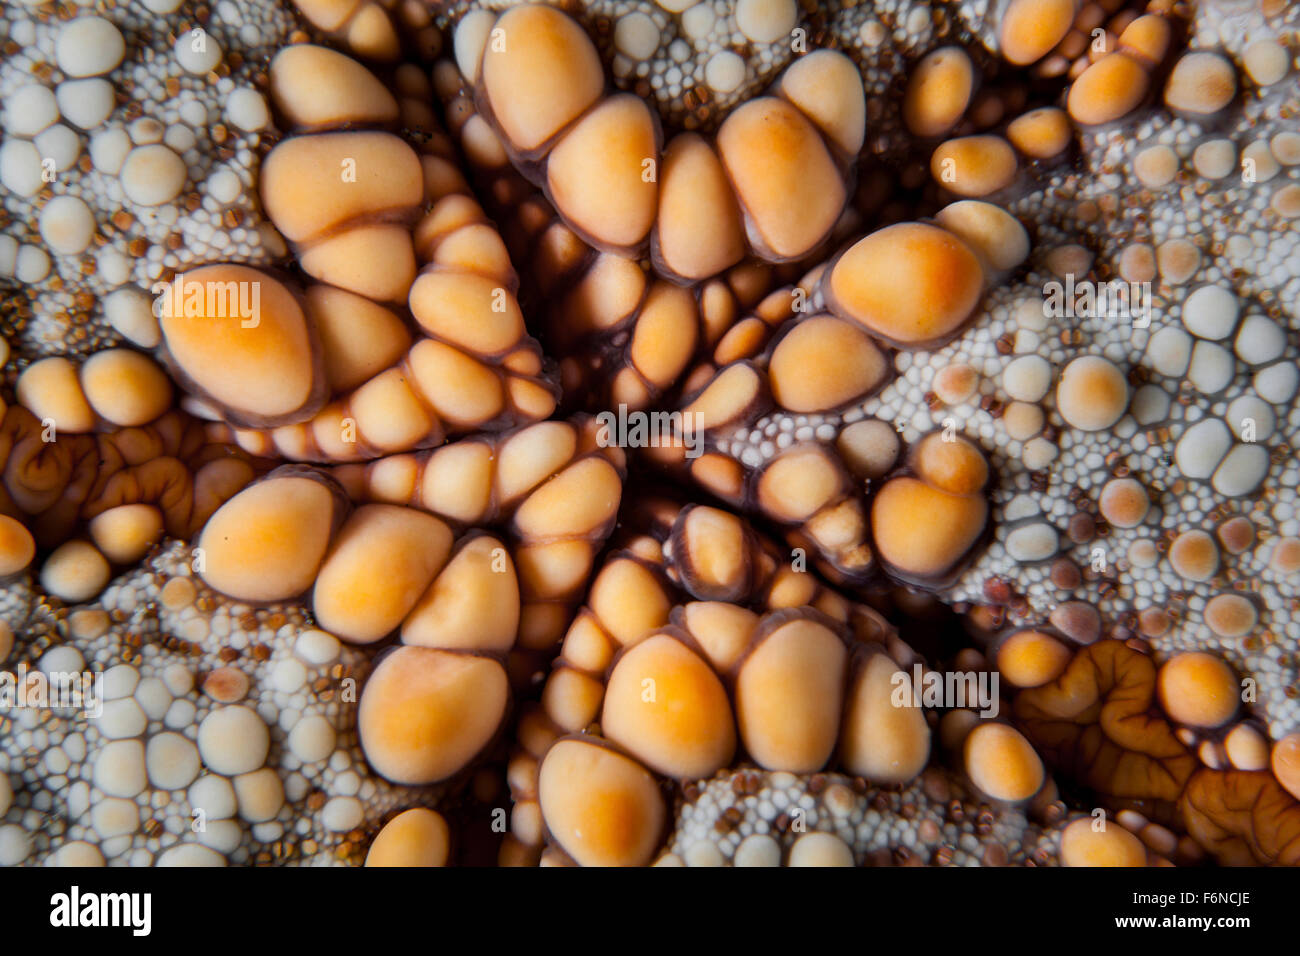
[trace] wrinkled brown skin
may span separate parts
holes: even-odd
[[[1300,804],[1266,771],[1219,771],[1203,769],[1195,773],[1177,805],[1189,834],[1221,864],[1235,866],[1300,866]]]
[[[1176,816],[1191,837],[1222,865],[1300,865],[1300,805],[1268,771],[1214,770],[1205,767],[1176,736],[1174,727],[1156,706],[1156,663],[1150,656],[1114,639],[1082,647],[1059,678],[1044,686],[1018,693],[1013,706],[1015,721],[1052,765],[1065,775],[1118,802],[1135,800],[1174,805]]]
[[[1177,801],[1198,765],[1197,757],[1178,740],[1173,728],[1156,706],[1156,665],[1151,657],[1114,640],[1106,640],[1081,648],[1059,678],[1041,687],[1021,692],[1015,698],[1013,710],[1016,723],[1046,758],[1067,776],[1106,796],[1123,799]]]
[[[147,425],[94,434],[63,435],[51,442],[42,441],[42,423],[24,408],[11,405],[0,422],[0,511],[25,522],[41,548],[53,548],[73,535],[80,523],[121,504],[152,503],[161,510],[168,535],[190,539],[223,501],[254,477],[257,470],[254,460],[234,447],[208,444],[202,423],[175,408]],[[236,480],[206,486],[195,480],[200,468],[224,459],[239,463],[232,472]]]

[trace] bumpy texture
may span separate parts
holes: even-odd
[[[791,0],[594,0],[570,4],[147,0],[146,4],[9,5],[0,19],[0,711],[0,864],[258,864],[1059,865],[1300,864],[1300,514],[1296,514],[1300,175],[1299,11],[1279,0],[1034,0],[801,4]],[[101,697],[89,711],[57,690],[82,675]]]

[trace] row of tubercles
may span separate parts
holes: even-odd
[[[396,784],[425,785],[447,779],[466,769],[500,732],[511,699],[504,658],[515,645],[520,615],[519,585],[508,547],[493,535],[470,531],[457,537],[447,524],[427,512],[391,504],[366,504],[353,509],[341,485],[322,469],[287,464],[235,495],[210,518],[196,542],[195,565],[206,584],[234,599],[254,603],[290,601],[305,595],[318,625],[350,643],[372,646],[396,633],[400,642],[378,657],[360,693],[357,718],[360,743],[373,769]]]
[[[1028,255],[1030,241],[1022,225],[998,205],[966,199],[941,209],[934,223],[902,223],[870,233],[809,274],[791,294],[780,291],[769,296],[772,319],[787,316],[771,333],[762,317],[753,322],[754,342],[772,336],[763,354],[715,369],[705,363],[691,376],[681,412],[701,434],[702,450],[687,458],[685,442],[650,452],[653,458],[689,472],[692,479],[737,508],[754,509],[791,530],[792,544],[815,549],[823,571],[836,580],[863,582],[876,568],[870,536],[882,535],[904,580],[933,579],[949,573],[983,530],[988,511],[978,493],[988,476],[982,454],[967,440],[952,436],[979,488],[955,493],[963,500],[928,516],[920,500],[937,496],[939,506],[951,503],[949,489],[926,482],[897,482],[882,490],[926,531],[946,530],[928,549],[915,547],[903,526],[888,518],[898,509],[888,508],[868,518],[861,481],[882,479],[898,462],[899,442],[888,424],[872,421],[837,427],[834,440],[802,441],[783,448],[758,466],[719,450],[718,439],[777,410],[799,415],[835,413],[860,401],[886,383],[893,367],[889,349],[924,349],[948,341],[971,321],[986,290],[1005,279]],[[806,308],[791,312],[794,294],[805,300]]]
[[[511,541],[522,601],[518,648],[524,658],[552,652],[588,582],[595,558],[614,525],[621,499],[625,462],[620,449],[600,446],[594,420],[579,418],[571,422],[551,421],[525,426],[497,436],[476,436],[427,452],[386,457],[367,464],[342,466],[334,472],[354,500],[391,503],[419,509],[461,527],[504,527]]]
[[[269,154],[261,186],[268,214],[297,248],[305,271],[326,283],[299,292],[269,273],[232,265],[208,266],[183,276],[190,289],[257,286],[259,316],[204,315],[205,303],[181,315],[163,314],[164,354],[180,382],[194,394],[199,410],[231,427],[213,431],[255,453],[311,461],[353,461],[442,443],[447,435],[544,419],[555,409],[556,394],[535,343],[528,338],[515,296],[516,281],[502,243],[448,156],[452,148],[440,134],[430,135],[421,155],[395,135],[352,127],[403,124],[407,130],[434,130],[429,84],[416,69],[400,68],[394,80],[400,99],[355,60],[321,47],[297,45],[280,52],[271,65],[271,88],[277,108],[288,124],[305,132],[284,141]],[[392,308],[394,300],[408,304],[417,327]],[[432,206],[412,231],[409,225],[427,203]],[[415,276],[416,256],[426,267]]]
[[[434,69],[434,83],[446,108],[448,125],[504,227],[504,235],[515,259],[532,263],[528,280],[535,294],[549,350],[559,358],[565,394],[586,396],[592,409],[626,404],[632,410],[647,407],[679,384],[690,361],[720,345],[740,316],[767,295],[774,279],[769,265],[748,259],[695,286],[689,297],[668,280],[648,276],[645,264],[628,256],[595,250],[558,216],[548,201],[513,166],[496,130],[481,116],[456,65],[444,59]]]
[[[662,818],[659,790],[637,784],[645,775],[673,780],[704,778],[733,761],[738,739],[751,759],[765,768],[810,773],[827,766],[838,746],[838,762],[851,772],[884,782],[903,782],[922,770],[929,756],[929,728],[921,709],[885,709],[897,658],[912,662],[912,655],[879,616],[842,599],[807,575],[778,567],[737,517],[715,509],[695,505],[680,513],[669,539],[671,546],[656,556],[652,537],[611,558],[596,579],[588,605],[577,617],[543,694],[541,709],[525,714],[520,724],[521,751],[510,764],[510,779],[516,800],[513,840],[504,856],[522,861],[545,837],[571,861],[609,865],[648,862],[658,845],[659,828],[646,824],[636,847],[612,844],[601,823],[627,815],[650,822]],[[679,594],[664,578],[674,576],[700,593]]]
[[[605,77],[595,46],[579,24],[553,8],[525,4],[498,17],[470,16],[458,25],[455,46],[460,70],[476,87],[480,111],[496,129],[511,160],[538,183],[574,231],[599,249],[633,256],[649,248],[657,271],[684,284],[708,278],[740,262],[747,251],[772,262],[793,261],[807,256],[827,238],[849,201],[844,172],[860,150],[865,133],[865,99],[856,68],[846,56],[829,50],[811,52],[794,63],[778,82],[774,94],[753,100],[731,113],[712,142],[692,132],[675,137],[661,153],[658,119],[640,99],[628,94],[606,95]]]

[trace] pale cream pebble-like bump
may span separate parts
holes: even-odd
[[[270,743],[269,732],[266,725],[254,710],[242,705],[217,707],[205,717],[199,727],[197,742],[200,753],[206,766],[215,772],[230,776],[251,772],[261,766],[266,758]]]
[[[979,373],[972,367],[964,363],[954,363],[945,366],[936,373],[932,385],[934,391],[938,398],[948,405],[959,405],[965,403],[975,395],[980,381]]]
[[[1031,403],[1037,402],[1046,395],[1051,385],[1052,369],[1050,364],[1039,355],[1025,355],[1012,360],[1003,371],[1003,386],[1007,394],[1014,400]]]
[[[637,11],[621,15],[614,25],[614,43],[619,52],[633,60],[640,61],[649,59],[659,47],[661,40],[659,29],[647,14]]]
[[[1220,594],[1210,599],[1205,605],[1204,614],[1205,621],[1216,635],[1227,638],[1242,637],[1250,633],[1258,622],[1258,612],[1255,606],[1249,599],[1237,594]]]
[[[235,776],[232,781],[238,802],[240,818],[250,823],[259,823],[269,821],[275,817],[284,803],[284,793],[283,784],[278,774],[270,766]]]
[[[1300,217],[1300,185],[1294,184],[1289,184],[1277,190],[1273,195],[1270,206],[1272,210],[1285,219],[1292,219]]]
[[[746,73],[745,61],[737,54],[730,50],[721,50],[713,55],[705,64],[705,81],[709,88],[719,93],[731,93],[743,83]]]
[[[1273,135],[1269,142],[1270,152],[1281,165],[1288,166],[1300,165],[1300,134],[1289,130],[1284,130]]]
[[[195,844],[184,843],[171,847],[160,854],[154,862],[155,867],[223,867],[227,865],[226,858],[216,850]]]
[[[737,0],[734,13],[737,25],[743,34],[756,43],[771,43],[788,36],[798,21],[798,8],[795,0]]]
[[[188,170],[184,161],[170,147],[159,144],[149,144],[135,147],[127,156],[119,175],[123,189],[128,199],[137,204],[150,207],[159,206],[170,202],[180,195],[188,176]]]
[[[1238,167],[1235,145],[1228,139],[1221,138],[1207,141],[1198,145],[1193,154],[1193,166],[1199,175],[1207,179],[1216,180],[1225,178],[1234,172]]]
[[[22,87],[12,94],[4,109],[4,123],[6,131],[14,136],[33,137],[49,127],[59,119],[59,111],[55,93],[42,84],[30,84]]]
[[[848,467],[859,476],[873,478],[881,477],[891,469],[897,461],[900,451],[900,444],[897,432],[887,423],[872,419],[847,425],[840,433],[837,439],[836,446]]]
[[[1115,424],[1125,412],[1129,398],[1129,388],[1125,377],[1112,362],[1100,356],[1083,356],[1072,361],[1061,374],[1056,393],[1057,409],[1068,424],[1085,431],[1092,432],[1103,430]]]
[[[963,200],[946,206],[936,214],[935,220],[939,225],[963,239],[982,259],[990,273],[995,275],[1018,266],[1028,257],[1030,246],[1029,236],[1021,223],[999,206],[976,200]]]
[[[186,788],[195,780],[200,770],[200,755],[194,744],[182,734],[166,732],[151,737],[147,744],[145,757],[148,776],[151,783],[158,790],[178,790]]]
[[[84,841],[72,841],[62,845],[49,859],[48,865],[59,867],[74,867],[79,868],[104,867],[106,863],[102,853],[98,847],[91,843]]]
[[[1238,300],[1232,290],[1224,286],[1211,284],[1199,287],[1188,296],[1182,306],[1182,321],[1189,330],[1201,338],[1219,340],[1226,338],[1235,329],[1240,307]]]
[[[96,223],[90,207],[80,198],[70,195],[59,195],[47,202],[40,212],[38,226],[42,240],[51,251],[59,255],[74,256],[81,254],[90,246],[95,233]]]
[[[30,856],[32,849],[32,836],[22,828],[15,825],[0,826],[0,866],[16,866],[22,863]]]
[[[101,300],[105,318],[112,327],[135,345],[145,349],[151,349],[157,346],[161,340],[161,333],[157,319],[153,313],[153,299],[144,291],[134,286],[126,286],[114,290]]]
[[[96,759],[93,770],[93,778],[96,786],[111,796],[126,798],[135,797],[145,789],[147,781],[144,747],[139,740],[116,740],[105,745]]]
[[[845,842],[834,834],[814,831],[806,833],[798,838],[790,850],[787,865],[793,867],[854,867],[853,852]]]
[[[50,554],[42,567],[40,577],[41,586],[49,593],[68,603],[83,603],[96,597],[107,585],[111,575],[111,569],[103,554],[91,543],[81,540],[72,540],[61,545]]]
[[[1011,402],[1006,406],[1002,419],[1003,426],[1011,438],[1018,441],[1026,441],[1040,433],[1045,423],[1045,418],[1042,410],[1038,405],[1022,402]]]
[[[1166,83],[1164,97],[1166,105],[1173,110],[1198,116],[1212,115],[1226,107],[1236,94],[1237,83],[1235,70],[1231,62],[1217,53],[1206,51],[1193,51],[1183,55],[1175,65]]]
[[[733,865],[740,867],[776,867],[781,865],[781,847],[771,835],[760,833],[755,833],[746,837],[737,848],[733,856]]]
[[[1270,86],[1280,81],[1289,71],[1291,58],[1286,48],[1274,38],[1268,37],[1254,41],[1242,52],[1242,60],[1247,73],[1254,82],[1260,86]]]
[[[1179,159],[1172,149],[1165,145],[1157,145],[1141,150],[1135,158],[1134,172],[1140,182],[1151,189],[1165,186],[1172,182],[1179,168]]]
[[[140,824],[140,809],[132,800],[111,797],[101,799],[91,808],[90,821],[97,835],[105,840],[136,833]]]
[[[125,40],[116,26],[105,18],[87,15],[65,23],[59,31],[55,45],[55,58],[60,70],[69,77],[79,78],[99,75],[110,72],[121,62],[125,53]]]
[[[109,117],[115,105],[113,87],[108,81],[98,78],[66,80],[59,84],[55,92],[60,114],[75,126],[85,130],[95,129]]]
[[[288,745],[293,754],[306,764],[318,763],[326,759],[334,750],[336,742],[336,735],[333,727],[326,718],[318,714],[312,714],[301,719],[295,724],[288,737]]]
[[[237,799],[232,783],[227,777],[209,773],[201,777],[190,786],[187,792],[187,799],[193,808],[202,810],[210,820],[228,819],[234,816],[237,810]]]
[[[87,529],[93,542],[110,562],[117,564],[131,564],[140,560],[164,534],[164,524],[162,512],[154,505],[139,503],[118,506],[102,512],[90,521]]]
[[[1226,753],[1233,766],[1240,770],[1253,771],[1265,770],[1269,767],[1270,757],[1270,742],[1259,730],[1247,723],[1240,723],[1233,728],[1223,740]]]
[[[239,87],[231,92],[226,99],[224,113],[226,119],[235,128],[250,132],[263,131],[270,123],[270,112],[264,97],[257,90],[247,87]]]
[[[179,33],[173,47],[173,53],[178,64],[188,73],[198,76],[209,73],[221,63],[223,56],[223,50],[215,38],[201,27],[196,27]]]

